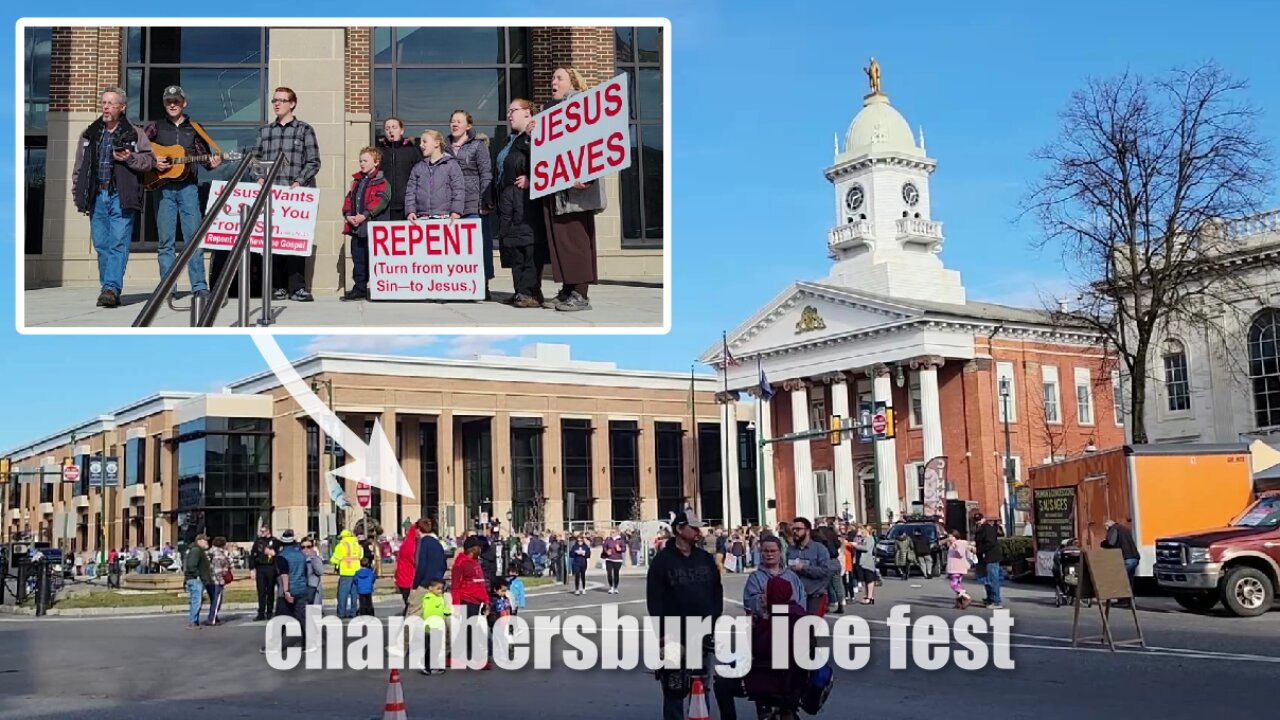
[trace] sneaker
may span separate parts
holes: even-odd
[[[429,674],[434,675],[442,675],[446,673],[446,669],[442,668],[435,668],[437,669],[432,669],[428,671]]]
[[[570,312],[590,310],[591,306],[588,301],[575,291],[569,295],[569,297],[556,305],[555,309],[559,311]]]
[[[419,671],[420,675],[429,676],[433,674],[434,673],[430,669],[424,668]]]
[[[554,298],[548,299],[544,299],[542,302],[542,307],[549,309],[555,309],[562,303],[569,299],[569,295],[564,293],[558,293]]]
[[[1003,605],[1000,603],[990,603],[987,605],[987,609],[998,610],[1003,609]]]
[[[314,298],[304,287],[290,294],[289,299],[294,301],[303,302],[312,302]]]
[[[282,301],[288,299],[288,292],[284,289],[277,289],[273,291],[272,297],[274,300],[278,300]]]

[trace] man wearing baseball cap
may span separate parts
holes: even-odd
[[[175,168],[174,158],[206,157],[201,164],[211,171],[219,167],[222,159],[215,144],[200,126],[186,115],[187,99],[184,91],[178,84],[164,88],[162,99],[165,117],[146,126],[146,135],[155,148],[157,175],[162,175]],[[202,214],[199,202],[197,174],[193,164],[181,163],[180,174],[159,186],[147,188],[158,192],[156,225],[157,229],[159,270],[162,277],[170,271],[175,260],[176,232],[180,222],[184,242],[198,242],[194,235],[198,228]],[[204,253],[201,249],[193,255],[188,264],[188,274],[193,294],[205,297],[209,294],[205,274]]]

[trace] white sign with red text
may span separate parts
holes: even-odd
[[[530,197],[536,198],[560,191],[581,183],[618,172],[631,165],[630,112],[628,75],[623,73],[606,82],[575,95],[535,116],[535,125],[532,135]]]
[[[272,190],[272,254],[308,256],[312,254],[320,194],[317,188],[274,186]],[[240,214],[242,206],[251,206],[258,198],[261,188],[255,183],[241,183],[232,189],[202,242],[202,248],[227,251],[231,250],[240,231]],[[261,253],[264,239],[264,218],[259,216],[250,240],[251,251]],[[209,211],[226,185],[226,181],[213,181],[211,185],[205,212]]]
[[[369,293],[372,300],[483,300],[485,289],[483,257],[483,241],[480,219],[420,219],[416,221],[369,222]]]

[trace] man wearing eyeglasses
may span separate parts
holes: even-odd
[[[321,163],[315,131],[310,125],[296,118],[293,113],[297,106],[297,96],[289,87],[278,87],[273,91],[271,103],[277,119],[259,130],[255,153],[260,160],[273,161],[283,149],[285,165],[278,172],[275,183],[279,186],[314,188]],[[314,299],[306,287],[305,272],[306,258],[298,255],[273,255],[272,274],[274,299],[310,302]],[[252,175],[259,185],[264,184],[268,168],[254,165]]]
[[[112,86],[101,94],[102,114],[78,138],[72,181],[73,200],[78,211],[90,216],[92,244],[98,256],[98,266],[101,291],[97,301],[99,307],[114,308],[119,306],[135,219],[142,208],[143,196],[142,174],[154,167],[154,156],[144,130],[124,117],[128,99],[122,88]]]
[[[199,203],[197,173],[188,165],[188,170],[180,177],[170,180],[159,188],[159,199],[157,204],[158,260],[161,277],[167,275],[175,261],[175,235],[180,221],[184,242],[198,242],[194,235],[199,226],[202,214]],[[165,119],[147,124],[146,135],[150,141],[159,145],[181,147],[185,156],[208,156],[211,150],[204,138],[205,132],[186,115],[187,99],[181,86],[173,85],[165,88],[162,100],[165,112]],[[203,251],[197,251],[188,262],[188,273],[193,294],[205,298],[208,294]],[[171,165],[169,158],[157,155],[155,169],[161,172],[169,170]],[[221,164],[221,155],[214,155],[202,165],[213,171]],[[176,283],[172,294],[176,295]]]

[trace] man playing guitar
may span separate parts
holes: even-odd
[[[162,277],[170,271],[175,260],[175,245],[176,225],[180,220],[184,242],[199,241],[192,236],[197,231],[202,215],[199,201],[197,175],[194,167],[186,165],[182,174],[160,184],[157,207],[158,255],[159,269]],[[166,118],[147,125],[145,134],[154,145],[182,148],[184,156],[199,155],[210,155],[212,141],[199,125],[186,116],[187,99],[181,87],[173,84],[164,90],[163,101]],[[203,298],[208,295],[203,252],[197,252],[188,263],[188,273],[193,293]],[[157,152],[156,173],[167,174],[174,166],[171,160]],[[202,164],[211,171],[221,165],[221,154],[213,154]]]

